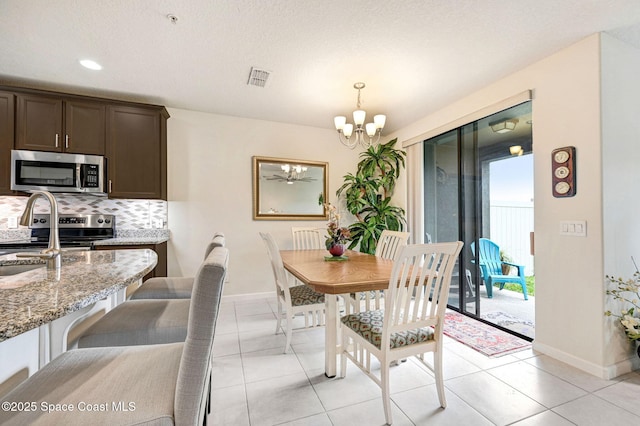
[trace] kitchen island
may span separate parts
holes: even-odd
[[[157,255],[153,250],[145,249],[115,250],[101,251],[70,251],[62,253],[62,267],[58,270],[48,270],[39,258],[19,258],[14,254],[0,256],[0,366],[0,392],[5,381],[26,368],[29,375],[66,349],[66,340],[68,331],[91,312],[92,307],[97,303],[106,300],[106,310],[124,300],[124,294],[128,286],[137,284],[157,264]],[[36,268],[11,275],[5,270],[18,266]]]
[[[3,266],[20,265],[43,265],[32,270],[9,276],[0,276],[0,342],[81,309],[89,305],[114,294],[139,280],[156,266],[157,256],[151,249],[137,250],[79,251],[62,252],[62,267],[57,271],[47,270],[41,260],[33,258],[19,258],[14,254],[0,256],[0,271]]]

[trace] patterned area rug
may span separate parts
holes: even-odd
[[[448,336],[480,352],[489,357],[493,358],[502,356],[527,349],[531,347],[531,343],[522,339],[456,312],[446,312],[443,333]]]
[[[531,338],[535,338],[535,326],[533,322],[519,318],[507,313],[499,311],[490,311],[492,312],[487,312],[481,315],[482,318],[488,321]]]

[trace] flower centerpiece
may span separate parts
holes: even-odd
[[[632,305],[630,308],[621,310],[620,316],[607,310],[604,315],[617,317],[628,339],[634,342],[640,341],[640,319],[636,313],[636,310],[640,311],[640,272],[636,267],[636,271],[631,279],[615,278],[611,276],[606,276],[608,283],[615,287],[606,290],[606,294],[612,296],[614,300],[626,302]],[[638,355],[640,358],[640,346],[638,346]]]
[[[328,235],[325,241],[325,245],[327,249],[333,256],[338,257],[343,255],[345,250],[345,244],[351,240],[351,234],[348,228],[344,227],[340,227],[339,222],[340,216],[337,212],[336,207],[330,204],[325,204],[328,213],[329,219],[327,227],[327,231]]]

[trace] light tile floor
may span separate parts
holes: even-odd
[[[451,339],[445,338],[444,369],[447,409],[440,409],[432,374],[413,359],[391,368],[391,388],[394,425],[490,425],[547,426],[580,425],[608,426],[640,424],[640,372],[634,372],[610,381],[603,380],[531,350],[491,359]],[[214,345],[212,409],[208,424],[229,426],[258,425],[346,425],[381,425],[385,423],[380,389],[351,363],[348,367],[346,377],[329,379],[324,376],[324,329],[302,329],[294,332],[291,352],[283,354],[284,334],[274,335],[276,302],[274,298],[238,302],[222,301]]]

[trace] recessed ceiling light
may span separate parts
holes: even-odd
[[[81,65],[85,67],[86,68],[93,70],[101,70],[102,66],[96,62],[92,60],[86,59],[84,59],[79,61]]]

